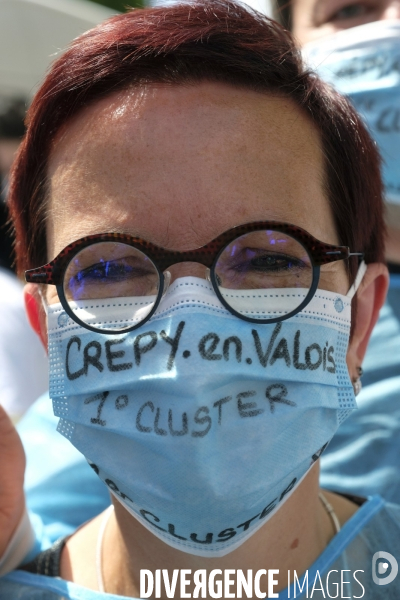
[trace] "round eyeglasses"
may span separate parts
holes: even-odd
[[[55,285],[64,310],[74,321],[89,330],[109,334],[128,332],[144,324],[155,312],[169,284],[170,275],[167,269],[176,263],[187,262],[198,262],[209,269],[209,279],[219,300],[233,314],[243,320],[259,323],[275,323],[289,318],[301,311],[312,299],[318,287],[321,265],[356,256],[362,258],[363,253],[351,253],[348,247],[330,245],[319,241],[303,229],[289,224],[270,221],[264,221],[241,225],[225,232],[204,246],[188,252],[176,252],[164,249],[139,238],[117,233],[98,234],[85,237],[70,244],[50,263],[25,273],[26,282]]]

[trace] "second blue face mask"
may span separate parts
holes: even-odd
[[[377,143],[383,159],[383,175],[389,212],[389,223],[400,228],[400,169],[399,165],[400,149],[400,20],[386,20],[367,24],[346,30],[308,44],[304,47],[303,52],[306,62],[317,71],[320,77],[335,86],[339,92],[348,95],[355,107],[364,118],[372,136]]]
[[[273,325],[260,325],[243,321],[231,315],[220,303],[209,284],[201,279],[185,276],[172,284],[154,317],[142,327],[125,335],[112,336],[93,333],[72,322],[59,305],[49,306],[50,391],[56,416],[60,417],[58,429],[85,455],[92,467],[126,509],[156,536],[179,550],[203,556],[221,556],[235,549],[260,527],[282,506],[317,459],[341,422],[356,405],[346,363],[351,307],[351,298],[319,290],[307,308],[291,319]],[[278,304],[291,290],[275,290]],[[110,316],[107,302],[103,301],[105,319]]]

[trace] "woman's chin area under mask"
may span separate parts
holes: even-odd
[[[331,519],[319,498],[319,466],[317,462],[285,503],[256,533],[235,550],[219,558],[205,558],[182,552],[165,544],[142,525],[113,497],[114,509],[108,520],[103,538],[101,567],[104,587],[107,592],[131,597],[139,597],[140,585],[140,569],[147,569],[154,574],[157,569],[167,569],[171,579],[174,569],[189,569],[193,572],[199,569],[206,569],[208,573],[214,569],[242,571],[246,573],[248,568],[255,572],[262,569],[279,569],[275,591],[286,589],[288,582],[287,571],[303,574],[324,550],[335,535],[335,529]],[[61,563],[61,577],[93,590],[98,590],[98,566],[96,554],[101,527],[105,517],[104,513],[83,526],[69,538],[62,554]],[[358,506],[343,496],[324,490],[324,495],[333,508],[341,526],[356,512]],[[259,589],[267,593],[267,583],[264,590],[262,580]],[[193,590],[189,585],[186,590],[192,594]],[[166,599],[165,592],[160,597]]]

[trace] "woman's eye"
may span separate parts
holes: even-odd
[[[255,257],[251,261],[251,265],[255,270],[276,271],[285,270],[298,267],[299,265],[299,261],[288,256],[282,255],[263,255]]]
[[[123,262],[111,261],[105,261],[90,266],[80,271],[75,275],[75,279],[79,281],[95,282],[104,281],[110,282],[113,281],[119,281],[134,277],[142,277],[149,274],[143,269],[133,267]]]
[[[333,22],[345,20],[349,19],[353,19],[364,16],[368,12],[369,8],[366,5],[358,3],[354,3],[356,4],[351,4],[343,7],[335,13],[329,19],[329,21]]]
[[[253,252],[247,252],[246,259],[238,261],[234,266],[234,270],[238,272],[250,272],[252,271],[264,273],[273,273],[298,269],[305,266],[303,262],[299,259],[285,254],[264,254]]]
[[[285,257],[265,255],[263,256],[259,256],[255,258],[251,261],[251,265],[256,268],[261,269],[267,269],[267,270],[271,269],[275,270],[276,269],[287,268],[291,262]]]

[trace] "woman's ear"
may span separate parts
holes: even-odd
[[[389,283],[389,276],[387,268],[383,263],[372,263],[367,265],[367,269],[356,295],[357,301],[357,305],[355,313],[355,320],[352,326],[352,334],[347,354],[347,363],[350,375],[353,381],[359,377],[359,372],[358,368],[361,367],[372,331],[379,317],[379,312],[385,301]]]
[[[27,283],[24,289],[24,294],[25,308],[30,325],[39,337],[47,353],[48,346],[47,325],[47,316],[43,304],[43,300],[40,294],[39,286],[37,284]]]

